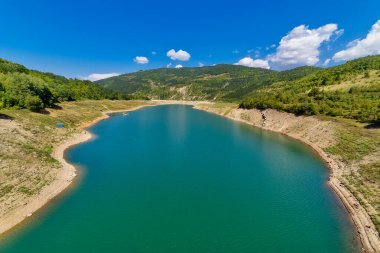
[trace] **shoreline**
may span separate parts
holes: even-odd
[[[362,252],[380,252],[380,240],[376,229],[366,210],[361,205],[351,192],[340,182],[336,175],[339,166],[337,162],[328,155],[316,144],[298,135],[289,133],[264,126],[241,118],[241,114],[223,113],[211,110],[205,105],[212,104],[212,102],[198,101],[153,100],[145,104],[128,109],[102,112],[101,116],[91,121],[81,123],[78,127],[82,132],[73,135],[68,139],[54,148],[52,153],[52,157],[59,161],[62,167],[61,167],[57,177],[54,181],[42,190],[41,193],[33,197],[28,203],[13,210],[3,217],[0,223],[0,235],[11,230],[26,219],[42,208],[50,201],[66,190],[70,186],[77,174],[77,168],[73,165],[66,161],[64,155],[66,150],[74,146],[92,139],[94,136],[85,129],[97,123],[110,117],[110,114],[135,111],[145,107],[163,105],[177,104],[192,105],[194,109],[202,110],[211,113],[258,128],[282,134],[299,141],[313,149],[325,163],[330,170],[330,176],[327,185],[333,190],[345,207],[356,229],[358,239],[362,247]]]
[[[232,120],[247,124],[251,126],[259,128],[263,130],[269,131],[282,134],[288,137],[301,142],[311,148],[322,160],[326,165],[330,171],[330,175],[327,183],[331,190],[335,193],[346,209],[356,229],[357,237],[362,247],[361,250],[363,252],[380,253],[380,239],[377,231],[370,217],[365,209],[351,192],[340,181],[337,177],[336,174],[339,169],[338,163],[327,154],[316,144],[296,134],[287,133],[281,130],[278,130],[260,125],[254,124],[254,122],[240,118],[235,115],[233,116],[220,113],[210,110],[208,108],[194,107],[197,109],[209,112]]]
[[[67,149],[71,147],[87,141],[93,137],[89,132],[84,132],[79,134],[75,134],[67,140],[53,149],[52,156],[61,163],[61,167],[55,180],[41,191],[38,195],[32,197],[27,203],[13,210],[3,217],[0,223],[0,236],[4,233],[8,232],[21,223],[47,204],[53,199],[66,190],[70,186],[77,174],[77,170],[75,166],[67,162],[64,158],[64,154]]]
[[[4,234],[8,233],[41,209],[53,199],[67,190],[77,176],[77,168],[65,160],[65,151],[73,147],[94,138],[94,135],[87,131],[86,129],[96,124],[101,121],[109,118],[110,114],[135,111],[147,107],[152,106],[176,104],[195,105],[200,103],[196,101],[156,100],[150,100],[146,104],[137,106],[127,109],[104,111],[101,116],[90,121],[83,122],[76,127],[76,129],[81,130],[81,133],[76,133],[72,135],[66,140],[54,147],[51,156],[61,164],[56,178],[37,195],[30,198],[29,201],[11,211],[2,217],[0,221],[0,240]],[[201,102],[205,104],[209,102]]]
[[[57,175],[53,182],[46,187],[37,195],[32,197],[28,202],[23,205],[16,208],[5,215],[0,222],[0,238],[4,234],[9,232],[41,209],[53,199],[64,192],[72,183],[76,177],[78,168],[66,161],[65,156],[65,152],[69,149],[77,145],[90,140],[95,136],[85,129],[97,123],[110,117],[109,114],[113,113],[133,111],[150,105],[137,106],[134,108],[122,110],[102,112],[102,116],[88,122],[83,122],[76,128],[82,131],[80,133],[76,133],[70,136],[68,139],[54,147],[51,156],[59,162],[61,166]]]

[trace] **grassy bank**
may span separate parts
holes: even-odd
[[[367,210],[378,231],[380,231],[380,129],[367,129],[362,126],[358,126],[355,124],[351,124],[347,123],[338,123],[337,136],[336,134],[337,143],[329,147],[325,148],[325,151],[340,160],[345,165],[346,169],[342,171],[341,180],[344,184],[355,196]]]

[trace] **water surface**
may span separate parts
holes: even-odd
[[[306,146],[275,133],[267,132],[186,106],[173,105],[147,108],[130,113],[126,116],[117,115],[92,127],[90,131],[96,134],[97,138],[71,149],[67,154],[68,160],[82,167],[82,175],[76,187],[60,199],[29,225],[0,242],[0,252],[9,253],[109,252],[161,252],[165,253],[210,252],[357,252],[354,230],[343,207],[326,184],[328,172],[323,163]]]

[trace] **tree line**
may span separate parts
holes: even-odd
[[[0,59],[0,108],[25,108],[35,112],[47,107],[51,107],[60,102],[67,101],[73,101],[81,99],[129,99],[129,96],[123,93],[112,91],[101,87],[89,81],[74,79],[69,79],[57,75],[30,70],[21,65]]]

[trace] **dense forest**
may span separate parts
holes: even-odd
[[[36,112],[47,107],[51,107],[60,102],[65,101],[73,101],[81,99],[123,99],[128,97],[120,93],[109,90],[89,81],[74,79],[70,79],[49,73],[45,73],[28,69],[21,65],[0,59],[0,109],[13,107],[18,108],[26,108]]]
[[[271,108],[301,115],[319,115],[340,116],[357,120],[361,122],[378,123],[380,119],[380,56],[371,56],[350,61],[339,66],[328,68],[302,67],[285,71],[277,71],[231,65],[220,65],[200,68],[162,69],[143,71],[127,74],[98,81],[100,85],[116,91],[125,92],[136,96],[160,99],[178,99],[224,101],[239,102],[241,108],[253,108],[264,109]]]

